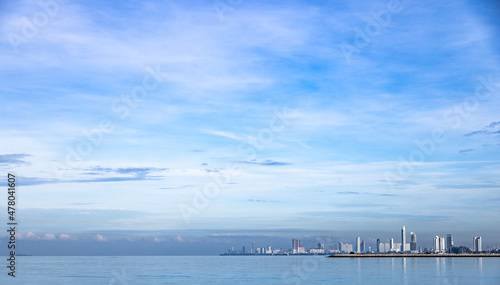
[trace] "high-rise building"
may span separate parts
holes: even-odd
[[[411,235],[410,246],[410,251],[416,251],[417,249],[417,238],[415,233],[411,232],[410,235]]]
[[[381,250],[383,247],[383,251],[381,252],[389,252],[393,251],[391,249],[391,244],[389,243],[381,243]]]
[[[341,242],[339,242],[339,251],[341,252],[348,253],[352,252],[352,244],[348,244],[348,243],[345,244]]]
[[[300,247],[300,240],[298,239],[292,239],[292,253],[294,254],[299,253]]]
[[[405,227],[404,225],[401,231],[401,252],[405,252],[406,236],[406,232]]]
[[[451,250],[453,246],[453,239],[452,234],[447,234],[446,243],[446,251],[447,253],[451,253]]]
[[[392,237],[390,240],[390,250],[388,251],[394,251],[395,249],[394,244],[394,240]]]
[[[401,243],[394,243],[394,251],[396,252],[400,252],[402,247],[400,246],[402,246]]]
[[[358,237],[360,236],[356,237],[356,253],[360,253],[360,237]]]
[[[363,239],[361,242],[361,250],[360,251],[364,253],[365,251],[366,253],[365,242]]]
[[[473,238],[473,251],[476,252],[481,252],[482,250],[482,245],[481,236],[477,236]]]
[[[380,239],[377,239],[377,252],[380,253],[381,252],[380,243],[381,245]]]
[[[445,252],[446,248],[445,250],[445,238],[443,237],[439,237],[439,252],[441,253]]]
[[[443,253],[445,250],[445,241],[444,237],[435,236],[433,243],[433,251],[436,253]]]

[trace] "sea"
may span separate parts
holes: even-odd
[[[62,284],[66,285],[91,284],[114,284],[118,285],[133,284],[301,284],[447,284],[500,285],[500,258],[328,258],[324,256],[125,256],[70,257],[18,256],[16,266],[15,277],[7,276],[9,269],[3,266],[0,284]]]

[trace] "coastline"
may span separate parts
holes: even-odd
[[[468,254],[335,254],[327,256],[329,258],[427,258],[431,257],[436,258],[450,258],[461,257],[459,258],[468,257],[493,257],[500,258],[500,254],[493,254],[473,253]]]

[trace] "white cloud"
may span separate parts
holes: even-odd
[[[106,242],[108,241],[107,237],[104,236],[100,234],[96,234],[94,238],[93,236],[93,239],[99,242]]]
[[[166,240],[167,239],[156,237],[152,240],[157,243],[165,242]]]
[[[59,237],[60,240],[75,240],[77,239],[76,236],[71,235],[67,234],[60,234]]]
[[[42,237],[40,238],[43,240],[56,240],[56,235],[52,233],[48,233],[46,234]]]
[[[21,240],[29,240],[38,241],[42,240],[47,241],[53,241],[58,239],[61,240],[76,240],[76,237],[68,234],[62,234],[56,235],[58,234],[50,233],[40,234],[38,235],[32,232],[29,232],[25,234],[21,233],[17,233],[17,238]]]

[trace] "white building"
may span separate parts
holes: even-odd
[[[380,243],[379,246],[380,251],[378,252],[385,253],[390,252],[391,250],[391,244],[389,243]]]
[[[393,251],[398,252],[400,252],[402,247],[401,244],[402,243],[394,243],[394,247]]]
[[[325,250],[323,249],[311,248],[310,250],[309,248],[309,253],[312,254],[324,254],[325,252]]]
[[[477,236],[473,238],[473,251],[476,252],[481,252],[482,250],[482,243],[481,236]]]
[[[435,236],[433,242],[433,251],[436,253],[444,253],[446,249],[445,246],[445,241],[444,237]]]
[[[345,243],[345,244],[341,242],[339,244],[339,248],[340,252],[349,253],[353,251],[353,245],[351,244]]]
[[[405,252],[406,250],[406,232],[405,227],[404,225],[401,231],[401,246],[400,248],[402,252]]]

